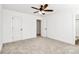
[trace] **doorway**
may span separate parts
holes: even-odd
[[[36,28],[37,32],[36,33],[37,37],[40,36],[41,36],[41,20],[36,20],[36,23],[37,27]]]
[[[76,26],[75,24],[76,30],[76,35],[75,38],[76,36],[75,40],[75,44],[78,45],[79,45],[79,15],[76,15],[76,20],[75,18],[76,21],[75,22]]]

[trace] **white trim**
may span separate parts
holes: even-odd
[[[2,49],[2,44],[0,44],[0,53]]]

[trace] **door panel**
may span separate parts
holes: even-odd
[[[21,40],[22,38],[22,21],[21,17],[17,16],[16,15],[13,19],[13,39],[16,40]]]

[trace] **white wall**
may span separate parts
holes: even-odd
[[[0,5],[0,49],[1,51],[2,43],[2,5]]]
[[[12,26],[11,28],[12,24],[11,20],[12,22],[12,17],[16,18],[14,17],[16,16],[17,17],[18,16],[22,18],[22,25],[23,29],[22,38],[25,39],[32,38],[36,37],[36,19],[38,18],[33,15],[28,14],[24,13],[22,13],[10,10],[6,9],[4,9],[3,12],[3,43],[15,41],[17,41],[17,39],[15,40],[12,39]]]
[[[23,15],[23,39],[32,38],[36,37],[36,17],[34,15],[30,15],[26,14],[28,15]]]
[[[49,15],[43,18],[46,20],[47,20],[47,37],[51,38],[65,42],[72,44],[75,44],[75,40],[74,42],[75,36],[75,31],[74,27],[75,29],[74,24],[74,20],[75,22],[74,15],[74,11],[72,7],[71,9],[72,5],[54,5],[53,7],[55,11],[50,15]]]
[[[3,25],[4,23],[3,28],[4,26],[3,30],[4,28],[3,33],[4,31],[3,36],[3,41],[4,43],[7,42],[17,41],[12,39],[12,36],[11,31],[12,33],[11,28],[11,22],[12,16],[15,17],[16,16],[20,16],[22,18],[23,22],[23,39],[32,38],[32,37],[36,37],[36,20],[38,19],[42,20],[42,29],[41,27],[42,31],[42,36],[45,36],[46,38],[46,36],[50,38],[51,38],[65,42],[72,44],[75,44],[75,15],[78,14],[79,14],[79,9],[78,5],[74,6],[75,5],[65,5],[59,4],[55,5],[52,5],[53,8],[51,8],[55,11],[53,13],[43,16],[43,19],[42,16],[36,16],[28,14],[18,12],[10,10],[4,9],[3,12],[3,18],[4,22]],[[47,31],[46,29],[47,27]]]
[[[45,37],[47,37],[47,29],[46,31],[47,25],[47,18],[46,20],[47,17],[46,16],[42,16],[42,29],[41,33],[42,31],[42,36]],[[46,18],[45,19],[45,17],[46,17]]]

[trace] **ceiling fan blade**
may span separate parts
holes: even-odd
[[[53,12],[53,10],[43,10],[49,12]]]
[[[45,4],[44,7],[44,9],[48,7],[48,4]]]
[[[33,13],[38,13],[40,11],[37,11]]]
[[[35,7],[30,7],[37,10],[39,10],[39,9]]]

